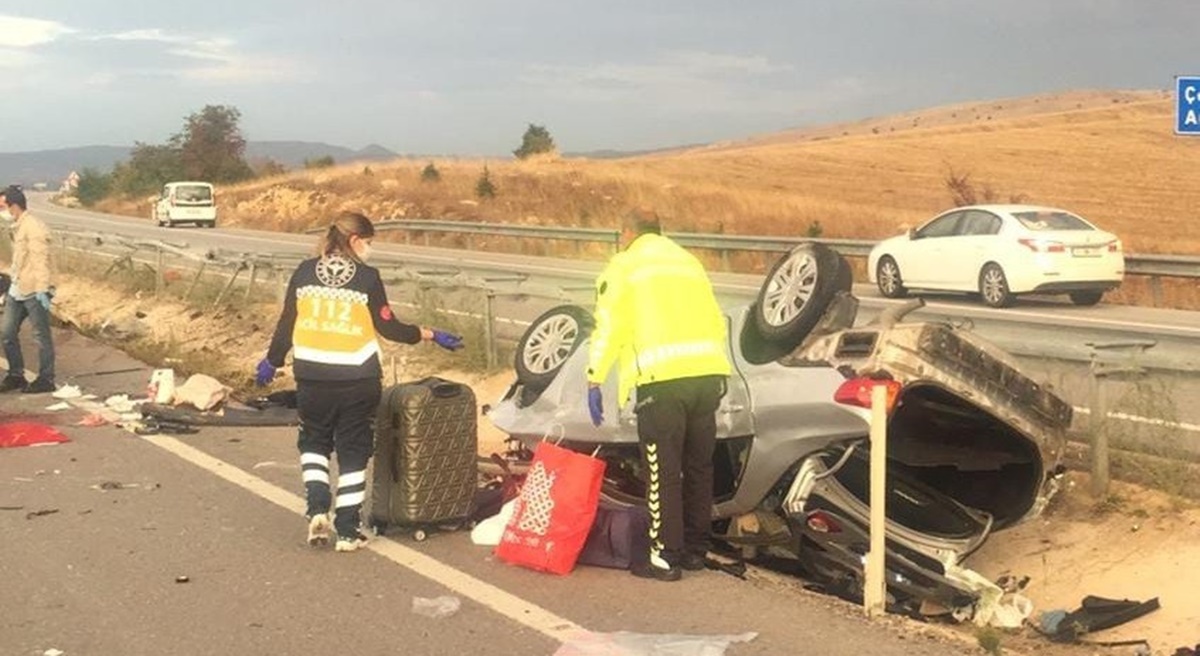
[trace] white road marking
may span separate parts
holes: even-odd
[[[368,543],[366,548],[381,556],[495,612],[560,642],[577,635],[584,630],[581,626],[552,612],[441,562],[427,555],[388,539],[375,539]],[[205,453],[172,437],[155,435],[141,437],[146,441],[297,515],[303,515],[306,508],[303,499],[241,469]]]

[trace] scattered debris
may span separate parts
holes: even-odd
[[[55,648],[51,648],[43,651],[43,656],[62,656],[66,653],[63,651]]]
[[[228,396],[230,389],[215,378],[204,374],[193,374],[184,383],[175,389],[173,402],[177,405],[188,404],[200,410],[210,410],[222,403]]]
[[[666,656],[721,656],[731,644],[751,642],[759,634],[751,632],[735,635],[722,635],[642,634],[621,631],[612,633],[584,632],[565,641],[553,656],[586,656],[598,654],[609,656],[639,656],[652,654]]]
[[[461,608],[461,601],[458,597],[446,595],[433,598],[414,597],[412,603],[412,612],[429,618],[440,619],[455,614]]]
[[[180,575],[175,578],[175,583],[180,584],[186,583],[190,582],[190,577],[186,575]]]
[[[16,511],[23,510],[25,506],[0,506],[0,511]]]
[[[137,483],[127,483],[129,484],[113,481],[105,481],[99,484],[91,486],[91,488],[103,491],[128,489],[141,487],[141,485]]]
[[[65,384],[52,393],[52,397],[61,400],[74,399],[82,397],[82,391],[80,387],[72,384]]]
[[[1039,619],[1039,629],[1054,642],[1071,643],[1080,643],[1082,635],[1115,627],[1146,615],[1160,608],[1158,597],[1144,602],[1110,599],[1089,595],[1082,600],[1080,608],[1070,612],[1056,610],[1044,612]],[[1145,641],[1128,641],[1120,644],[1140,644]],[[1102,644],[1116,646],[1116,642]]]
[[[87,427],[96,427],[106,425],[109,423],[108,419],[98,413],[91,413],[86,416],[75,424],[75,425]]]
[[[72,408],[70,404],[64,401],[62,402],[56,403],[46,407],[45,409],[48,411],[59,411],[68,410]]]
[[[31,511],[25,514],[25,519],[28,520],[36,517],[40,517],[55,514],[59,512],[59,509],[56,508],[52,509],[44,509],[35,511]]]
[[[119,413],[129,413],[134,411],[136,406],[143,401],[132,401],[127,394],[111,395],[104,400],[104,405],[113,410]]]

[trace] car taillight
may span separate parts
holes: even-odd
[[[1065,252],[1065,245],[1059,242],[1041,239],[1033,239],[1023,238],[1018,240],[1019,243],[1034,252],[1041,253],[1060,253]]]
[[[806,523],[809,529],[818,533],[838,533],[842,531],[841,525],[832,517],[824,511],[814,511],[807,514]]]
[[[892,380],[880,380],[868,378],[856,378],[845,381],[837,390],[834,396],[834,402],[866,408],[871,408],[872,387],[881,385],[886,387],[886,409],[889,413],[894,408],[902,386],[899,382]]]
[[[1114,240],[1107,245],[1107,251],[1111,253],[1112,252],[1122,252],[1122,245],[1120,240]]]

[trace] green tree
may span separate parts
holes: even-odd
[[[546,127],[530,123],[523,136],[521,146],[512,152],[516,157],[523,160],[535,154],[553,152],[556,146]]]
[[[335,161],[331,154],[320,157],[311,159],[305,159],[304,164],[304,169],[315,169],[328,168],[334,166]]]
[[[490,173],[486,165],[483,171],[476,183],[475,190],[477,196],[483,199],[494,198],[497,190],[495,185],[490,178]]]
[[[424,182],[438,182],[441,178],[440,172],[431,161],[421,170],[421,180]]]
[[[112,191],[130,196],[142,196],[156,192],[167,182],[181,179],[185,174],[180,151],[172,145],[156,145],[137,142],[128,161],[117,165],[112,174]]]
[[[239,129],[240,113],[235,107],[222,105],[206,105],[203,109],[186,117],[183,130],[172,137],[169,146],[179,149],[184,178],[217,183],[232,183],[252,178],[254,173],[244,157],[246,142]]]
[[[110,194],[112,187],[113,177],[111,173],[104,173],[92,168],[86,168],[80,173],[76,194],[80,202],[86,206],[91,206]]]

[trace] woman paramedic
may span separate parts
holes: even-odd
[[[460,336],[402,322],[392,313],[378,269],[366,265],[375,228],[369,219],[358,213],[342,213],[333,222],[319,244],[319,256],[302,262],[291,276],[281,315],[266,357],[258,363],[255,380],[261,387],[271,382],[289,350],[294,350],[293,356],[300,424],[298,444],[307,500],[308,544],[315,546],[327,544],[330,537],[329,507],[334,506],[333,528],[336,533],[336,552],[354,551],[367,543],[361,528],[360,512],[365,495],[365,472],[373,450],[373,421],[381,396],[382,373],[377,336],[396,342],[415,344],[427,339],[452,352],[462,347]],[[331,454],[336,451],[339,469],[335,504],[331,490],[329,468]]]

